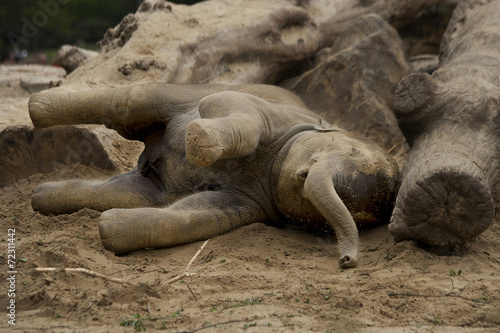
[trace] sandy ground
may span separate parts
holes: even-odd
[[[281,229],[257,223],[211,239],[191,265],[188,272],[194,273],[168,285],[169,280],[184,273],[187,266],[203,242],[167,249],[138,251],[122,256],[116,256],[102,247],[98,232],[99,212],[86,209],[70,215],[44,216],[34,212],[29,203],[35,186],[47,181],[75,178],[106,178],[115,173],[124,172],[134,164],[138,152],[126,145],[117,145],[117,153],[123,156],[115,170],[102,170],[92,165],[58,166],[52,173],[32,175],[0,190],[1,241],[0,246],[0,295],[2,311],[0,331],[39,332],[133,332],[142,330],[172,332],[328,332],[332,331],[395,332],[500,332],[500,226],[498,222],[472,242],[447,250],[431,248],[409,241],[396,244],[384,226],[361,232],[360,260],[357,269],[341,270],[337,263],[338,245],[333,235],[317,235],[291,227]],[[0,87],[0,109],[2,130],[10,122],[15,125],[26,123],[28,94],[11,85]],[[12,298],[8,297],[8,229],[15,229],[16,259],[15,290],[16,326],[9,325],[6,307]],[[120,283],[81,273],[53,272],[40,274],[34,270],[41,267],[84,268],[125,282]]]

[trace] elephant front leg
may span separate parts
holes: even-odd
[[[208,166],[220,159],[245,156],[251,154],[259,144],[263,126],[261,117],[251,104],[257,98],[237,92],[222,92],[205,98],[200,101],[199,110],[201,119],[197,119],[188,124],[185,140],[186,156],[191,163],[197,166]]]
[[[45,215],[52,214],[65,214],[74,212],[86,207],[94,210],[103,211],[115,208],[123,208],[146,207],[162,206],[166,205],[165,194],[148,178],[141,175],[136,169],[126,174],[113,177],[106,181],[93,181],[71,180],[59,182],[51,182],[40,185],[35,190],[32,199],[32,205],[33,209]]]
[[[226,233],[238,227],[256,222],[260,222],[266,219],[266,215],[258,205],[250,199],[243,195],[226,192],[209,191],[192,195],[177,202],[169,207],[160,209],[150,208],[124,209],[113,209],[102,214],[99,229],[103,245],[107,249],[118,254],[146,248],[157,248],[168,247],[195,242]]]

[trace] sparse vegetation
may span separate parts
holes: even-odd
[[[253,297],[246,299],[243,301],[234,305],[234,307],[238,307],[250,305],[261,304],[261,302],[260,300]]]
[[[386,260],[388,262],[392,260],[396,257],[396,254],[392,253],[389,253],[384,255],[384,260]]]
[[[130,319],[127,319],[121,322],[119,326],[126,327],[133,327],[136,332],[146,331],[147,329],[143,322],[147,321],[156,322],[160,318],[156,317],[153,317],[148,313],[146,317],[143,317],[138,313],[135,315]]]

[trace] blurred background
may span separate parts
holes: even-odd
[[[98,50],[96,43],[102,39],[108,28],[116,26],[127,14],[135,12],[143,0],[8,0],[1,0],[0,5],[0,41],[1,63],[46,63],[51,64],[59,47],[65,44],[70,44],[93,50]],[[170,2],[189,5],[201,0],[175,0]]]

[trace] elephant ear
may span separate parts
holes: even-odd
[[[314,206],[333,228],[336,234],[339,244],[341,254],[339,263],[342,268],[349,268],[357,266],[358,257],[359,237],[356,225],[349,211],[338,195],[334,187],[335,169],[330,163],[318,162],[312,166],[307,174],[304,185],[304,197]]]
[[[35,127],[42,128],[60,125],[85,124],[102,124],[109,128],[114,129],[121,135],[128,139],[143,141],[146,136],[164,128],[167,122],[175,116],[196,107],[202,97],[221,89],[217,86],[205,85],[192,86],[188,85],[175,85],[156,83],[142,84],[122,87],[69,92],[61,87],[32,95],[29,101],[29,113]]]

